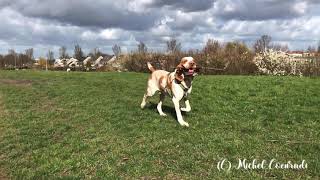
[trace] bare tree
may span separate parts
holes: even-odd
[[[61,46],[59,49],[59,58],[61,59],[68,58],[69,57],[67,53],[67,48],[65,46]]]
[[[271,37],[267,35],[262,35],[264,36],[260,36],[262,37],[256,41],[254,45],[255,52],[258,53],[263,52],[270,48],[270,43],[272,38]]]
[[[281,47],[281,51],[288,52],[286,51],[290,51],[289,50],[288,44],[283,45]]]
[[[112,49],[116,57],[118,57],[121,53],[121,47],[119,45],[115,44],[116,45],[113,45]]]
[[[97,48],[94,48],[90,54],[89,54],[94,60],[101,56],[102,54],[100,50],[98,49],[100,48],[95,47]]]
[[[54,61],[54,52],[50,50],[48,50],[47,57],[47,61],[48,59],[49,63],[53,63]]]
[[[29,59],[33,59],[33,51],[34,53],[33,48],[30,48],[25,50],[25,54]]]
[[[211,54],[216,55],[221,47],[218,41],[212,39],[208,39],[204,48],[203,47],[203,52],[208,55],[209,54]]]
[[[17,54],[14,49],[9,49],[8,52],[8,56],[12,58],[8,58],[10,59],[13,59],[14,63],[14,67],[16,70],[17,66]]]
[[[181,50],[181,43],[180,43],[175,39],[174,38],[166,42],[167,48],[167,52],[174,54],[174,53],[182,51]]]
[[[84,57],[84,53],[83,53],[82,49],[79,44],[76,44],[74,50],[74,58],[79,59],[77,60],[82,61]]]
[[[270,44],[270,48],[274,50],[279,51],[287,52],[289,49],[287,44],[283,45],[275,43],[271,45]]]
[[[145,42],[144,44],[141,40],[138,45],[138,52],[142,54],[148,53],[147,52],[147,46],[145,44]]]
[[[4,59],[2,55],[0,53],[0,68],[3,68],[5,65]]]
[[[8,51],[8,55],[16,55],[16,53],[14,49],[9,49]]]
[[[316,48],[313,46],[308,46],[307,51],[307,52],[311,53],[316,52]]]
[[[317,53],[320,53],[320,41],[318,41]]]

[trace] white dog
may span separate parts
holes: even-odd
[[[190,103],[187,97],[191,93],[192,87],[192,82],[193,78],[197,73],[198,68],[196,66],[195,60],[191,57],[185,57],[181,59],[180,64],[176,68],[174,72],[169,72],[162,70],[157,70],[149,63],[147,64],[149,69],[152,73],[149,78],[146,93],[145,93],[141,104],[141,108],[145,108],[147,98],[152,96],[158,91],[160,91],[160,100],[157,106],[157,110],[161,116],[167,116],[162,110],[162,104],[166,95],[171,96],[174,104],[178,122],[183,126],[189,127],[188,123],[184,121],[182,116],[181,111],[189,112],[191,109]],[[186,107],[180,109],[179,101],[184,99]]]

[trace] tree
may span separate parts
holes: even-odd
[[[270,45],[270,48],[274,50],[279,51],[287,52],[289,49],[287,44],[283,45],[274,43],[275,44]]]
[[[84,54],[81,47],[79,46],[81,45],[76,44],[74,50],[74,58],[80,61],[82,61],[84,57]]]
[[[307,52],[311,53],[316,52],[316,48],[312,46],[308,46],[307,51]]]
[[[47,60],[45,58],[41,57],[40,57],[38,61],[39,66],[40,68],[44,68],[47,67]]]
[[[0,68],[3,68],[5,65],[5,63],[2,55],[0,53]]]
[[[33,48],[30,48],[25,50],[25,54],[31,61],[34,57],[33,56]]]
[[[64,59],[69,57],[67,53],[67,48],[65,46],[61,46],[59,49],[59,57],[60,59]]]
[[[203,47],[203,51],[206,55],[213,54],[211,55],[216,55],[221,47],[220,46],[219,42],[215,40],[211,39],[208,39],[204,48]]]
[[[258,53],[264,52],[268,49],[270,48],[270,43],[272,38],[271,37],[267,35],[263,35],[262,37],[255,42],[254,47],[255,52]]]
[[[26,49],[24,54],[20,54],[18,57],[20,65],[21,66],[22,64],[22,68],[31,67],[33,62],[34,57],[33,56],[33,48],[28,48],[30,49]]]
[[[54,52],[49,49],[47,54],[46,65],[46,70],[48,70],[48,67],[50,64],[54,64],[55,59],[54,58]]]
[[[50,50],[48,50],[47,56],[47,60],[49,64],[53,64],[55,60],[54,59],[54,52]]]
[[[14,49],[9,49],[8,51],[8,55],[15,55],[16,53]]]
[[[113,45],[112,49],[116,57],[118,57],[121,53],[121,47],[119,45],[115,44],[116,45]]]
[[[228,62],[224,67],[228,67],[228,73],[235,74],[246,74],[253,73],[255,68],[255,66],[253,62],[254,55],[249,49],[245,43],[241,42],[229,42],[225,45],[224,50],[224,54],[223,56],[224,60]]]
[[[145,42],[144,44],[141,40],[138,45],[138,52],[142,54],[148,53],[147,52],[147,46],[145,44]]]
[[[92,59],[95,60],[101,56],[102,56],[102,54],[100,50],[98,50],[100,49],[96,47],[96,49],[95,47],[89,55],[89,57],[90,55]]]
[[[181,51],[181,43],[180,43],[175,39],[174,38],[166,42],[167,48],[167,52],[172,53],[170,54],[174,54]]]
[[[320,53],[320,41],[318,41],[317,53]]]
[[[14,66],[16,69],[17,65],[17,55],[14,49],[9,49],[8,52],[8,57],[12,57],[7,59],[13,59],[14,63]]]

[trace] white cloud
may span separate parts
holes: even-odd
[[[150,10],[147,6],[151,4],[152,4],[153,0],[133,0],[128,3],[128,10],[134,12],[141,13],[145,13],[146,11],[150,11]]]
[[[306,10],[308,9],[308,5],[306,1],[301,1],[303,2],[299,2],[295,4],[294,3],[293,9],[300,14],[305,14]]]
[[[223,42],[237,40],[252,42],[264,34],[271,35],[274,41],[281,43],[289,43],[291,48],[300,49],[318,41],[320,37],[320,30],[318,26],[320,22],[319,10],[320,2],[313,0],[284,0],[280,1],[270,0],[253,1],[249,0],[216,0],[212,7],[212,0],[201,0],[197,1],[185,0],[179,2],[163,0],[124,0],[114,1],[98,0],[94,3],[88,0],[70,1],[59,0],[55,1],[39,1],[35,7],[34,1],[17,0],[15,1],[4,0],[0,1],[0,14],[1,18],[0,31],[0,52],[7,52],[7,48],[15,48],[22,52],[26,48],[35,47],[35,54],[45,54],[48,49],[57,50],[59,46],[63,45],[67,46],[71,54],[74,45],[78,43],[87,51],[95,47],[100,47],[103,51],[112,53],[111,48],[113,44],[118,44],[128,51],[135,49],[138,41],[144,41],[149,48],[160,50],[165,48],[165,42],[173,37],[181,41],[183,48],[200,48],[210,37]]]
[[[112,40],[119,39],[120,33],[122,33],[115,29],[104,29],[106,30],[102,30],[99,34],[99,36],[103,38],[104,39],[108,40]]]

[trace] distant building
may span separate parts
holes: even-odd
[[[80,61],[74,58],[71,58],[67,60],[66,63],[67,67],[79,67],[80,66],[79,62]]]
[[[116,58],[118,57],[114,56],[112,58],[108,60],[107,64],[112,64],[113,63],[118,59]]]
[[[314,52],[304,52],[303,55],[303,57],[315,57],[316,55],[316,53]]]
[[[291,51],[287,52],[287,54],[295,58],[310,57],[314,57],[315,55],[315,53],[313,52],[296,51]]]
[[[296,58],[303,57],[303,53],[305,52],[302,51],[290,51],[286,53],[291,56]]]
[[[96,68],[100,68],[106,66],[109,60],[110,60],[110,56],[103,56],[105,57],[101,56],[95,61],[95,62],[92,66]]]
[[[88,57],[83,61],[83,65],[86,66],[89,64],[87,63],[92,63],[92,58],[90,56]]]
[[[103,61],[102,63],[103,57],[104,56],[99,56],[101,57],[98,57],[95,61],[93,65],[94,66],[98,68],[102,66],[103,66]]]
[[[67,59],[56,59],[54,63],[54,68],[61,68],[65,67],[65,66]]]

